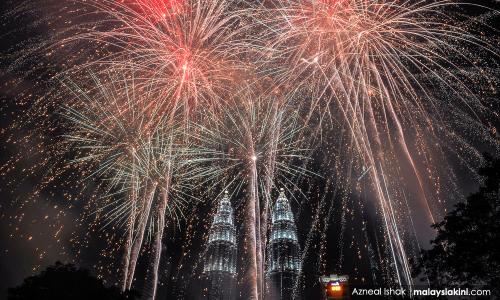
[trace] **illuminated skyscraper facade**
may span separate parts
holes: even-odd
[[[272,212],[272,222],[267,249],[267,253],[268,260],[266,274],[266,299],[292,299],[293,287],[297,278],[301,266],[300,257],[300,249],[298,241],[296,227],[292,211],[288,200],[285,196],[283,188],[280,193]]]
[[[236,273],[236,233],[234,223],[233,210],[227,193],[226,191],[224,196],[219,203],[213,222],[210,229],[207,249],[205,259],[204,268],[204,272],[207,282],[207,295],[208,299],[213,299],[226,300],[234,298],[234,289]]]

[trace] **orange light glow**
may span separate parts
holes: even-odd
[[[342,287],[338,285],[336,286],[337,285],[332,285],[330,288],[331,291],[334,292],[338,292],[342,291]]]

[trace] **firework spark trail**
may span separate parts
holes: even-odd
[[[266,266],[267,258],[266,254],[267,244],[267,240],[269,213],[272,203],[271,196],[274,183],[274,177],[276,169],[276,163],[279,139],[279,135],[281,131],[282,120],[279,119],[284,116],[279,116],[277,121],[271,131],[271,136],[269,140],[269,147],[266,151],[265,158],[263,175],[264,179],[261,189],[263,197],[262,210],[260,216],[260,222],[257,228],[260,228],[260,242],[261,264],[260,268],[263,275]],[[264,280],[264,276],[261,276],[261,291],[264,291],[265,285]],[[277,111],[278,100],[272,108],[273,110],[272,114],[276,115]]]
[[[181,0],[177,1],[142,0],[121,2],[112,0],[77,1],[58,9],[46,19],[63,27],[50,41],[34,48],[54,61],[63,59],[62,70],[55,78],[62,78],[70,93],[52,91],[34,101],[28,123],[43,119],[42,127],[55,128],[47,116],[64,102],[63,117],[71,126],[64,143],[53,143],[50,153],[62,158],[67,152],[68,144],[79,152],[69,164],[87,177],[102,177],[106,196],[125,195],[122,200],[98,204],[106,223],[122,223],[126,225],[123,287],[130,288],[146,230],[154,238],[153,281],[158,281],[159,251],[165,220],[161,212],[176,214],[186,202],[170,196],[190,187],[177,179],[197,174],[190,168],[197,164],[224,160],[225,169],[205,169],[195,178],[206,184],[209,178],[232,177],[239,166],[245,169],[232,180],[248,183],[249,226],[253,228],[250,256],[255,257],[252,285],[254,295],[262,296],[269,198],[275,179],[287,185],[295,185],[287,176],[303,175],[306,171],[280,159],[301,159],[299,143],[289,143],[298,130],[288,127],[283,116],[290,108],[300,110],[308,124],[315,124],[319,131],[328,126],[351,143],[336,146],[342,162],[354,161],[354,168],[369,166],[365,175],[377,197],[396,268],[402,266],[402,277],[409,279],[404,241],[403,214],[411,218],[410,205],[402,206],[395,196],[402,190],[400,165],[408,164],[419,191],[418,197],[431,223],[438,214],[439,205],[431,201],[438,197],[427,190],[428,183],[440,177],[431,148],[442,155],[452,151],[471,171],[479,153],[458,124],[462,121],[477,127],[488,146],[499,150],[498,139],[490,138],[481,119],[489,110],[470,86],[468,75],[482,73],[470,48],[479,49],[497,58],[498,52],[478,35],[468,34],[466,21],[461,28],[444,10],[453,9],[452,1],[429,1],[408,2],[372,0],[313,0],[269,1],[271,5],[248,10],[232,8],[232,1]],[[254,71],[266,78],[273,87],[258,87],[256,92],[275,100],[276,106],[249,101],[232,100],[242,82],[256,82]],[[217,134],[199,144],[210,144],[214,139],[226,155],[222,160],[217,154],[189,144],[191,120]],[[456,100],[444,102],[432,89],[436,82]],[[163,133],[178,125],[184,149],[178,149],[177,134]],[[348,189],[352,169],[335,171],[348,179],[341,184]],[[47,185],[65,170],[55,170],[54,175],[42,184]],[[110,66],[124,78],[109,76]],[[342,238],[345,228],[345,212],[341,212]],[[248,33],[256,37],[252,44],[246,42]],[[250,26],[248,14],[254,15],[255,25]],[[441,136],[445,136],[450,146],[442,146]],[[159,135],[171,144],[158,144]],[[168,167],[163,162],[184,161]],[[27,51],[15,63],[34,51]],[[215,120],[205,121],[205,113]],[[436,183],[438,192],[446,188]],[[258,64],[252,66],[256,52]],[[94,72],[88,81],[88,69]]]
[[[413,219],[410,214],[410,219],[411,227],[414,238],[416,242],[416,246],[415,256],[419,256],[419,258],[422,254],[422,248],[418,239]],[[407,199],[406,194],[403,193],[403,199],[405,200],[405,204],[407,208],[407,210],[411,212],[411,210],[408,204],[408,200]],[[430,283],[428,278],[426,276],[426,281],[428,286],[430,286]]]
[[[328,231],[332,214],[337,197],[340,193],[341,209],[341,218],[340,227],[341,227],[339,239],[337,243],[339,251],[339,264],[338,268],[341,268],[343,261],[343,237],[346,227],[345,215],[348,210],[347,205],[348,196],[342,192],[347,190],[350,183],[351,177],[345,182],[339,182],[328,176],[322,196],[317,206],[314,214],[314,218],[305,240],[301,258],[301,266],[303,267],[307,256],[311,254],[310,249],[315,247],[310,244],[314,243],[315,237],[319,235],[320,241],[326,241],[326,235]],[[352,172],[352,164],[343,165],[339,168],[338,159],[331,159],[330,163],[334,162],[335,166],[331,169],[335,169],[337,178],[343,177],[343,174]],[[300,296],[300,289],[304,289],[301,285],[304,276],[302,267],[293,286],[293,300]],[[320,269],[324,267],[323,257],[326,257],[326,242],[322,242],[317,257],[317,262],[320,266]],[[331,198],[327,198],[331,189],[333,189]],[[326,216],[324,214],[327,206],[328,208]],[[334,186],[332,188],[332,182],[335,182]],[[339,145],[343,142],[341,138]]]
[[[211,158],[206,154],[210,154],[190,143],[186,137],[184,127],[172,128],[167,125],[160,125],[158,134],[152,140],[152,146],[147,148],[141,160],[145,164],[141,168],[150,181],[157,183],[155,200],[157,204],[154,212],[151,216],[156,216],[156,223],[151,222],[148,231],[154,240],[152,250],[153,254],[151,257],[152,281],[146,292],[149,297],[155,298],[159,277],[159,270],[162,246],[162,241],[165,224],[165,217],[169,216],[169,221],[178,220],[185,217],[182,212],[186,205],[193,197],[185,194],[185,191],[193,189],[192,181],[206,181],[214,176],[211,168],[204,166],[212,162]],[[129,280],[134,280],[132,275]]]
[[[114,0],[86,1],[84,4],[94,9],[96,14],[113,26],[95,26],[91,23],[89,28],[82,28],[81,33],[62,39],[61,43],[69,44],[86,42],[92,47],[96,44],[105,46],[101,56],[80,67],[84,68],[111,65],[127,69],[133,69],[141,73],[142,82],[137,83],[139,88],[148,88],[152,95],[150,102],[158,119],[182,109],[186,121],[199,105],[205,109],[214,109],[224,104],[223,95],[230,93],[235,80],[235,74],[243,69],[239,56],[247,50],[241,40],[236,40],[236,36],[242,38],[245,27],[239,24],[244,17],[244,12],[230,11],[229,2],[224,0],[208,1],[194,0],[178,2],[176,12],[167,9],[159,14],[158,7],[146,1],[139,2],[134,5],[123,4]]]
[[[373,283],[377,283],[377,278],[378,270],[375,257],[375,252],[374,252],[372,244],[370,242],[368,235],[368,229],[366,225],[367,222],[363,222],[364,239],[367,246],[368,255],[372,280]]]
[[[140,212],[140,216],[137,228],[137,234],[132,245],[130,252],[130,266],[128,270],[127,283],[127,289],[130,289],[132,285],[137,262],[143,242],[148,220],[156,189],[158,182],[148,184],[146,189],[146,193],[142,201],[142,208]]]
[[[203,149],[192,146],[186,137],[185,122],[181,119],[180,124],[174,124],[172,120],[168,119],[152,128],[148,125],[151,115],[143,113],[148,104],[145,95],[136,90],[136,86],[125,77],[120,80],[112,80],[106,84],[99,80],[95,74],[91,74],[92,80],[91,87],[96,86],[99,93],[85,92],[76,85],[67,84],[68,88],[78,97],[82,99],[79,107],[64,109],[62,115],[69,121],[71,130],[66,136],[67,141],[74,147],[83,150],[72,163],[78,168],[83,161],[95,167],[94,175],[101,177],[108,182],[110,197],[116,194],[113,190],[118,187],[118,192],[127,194],[125,202],[114,202],[108,207],[109,211],[103,215],[106,219],[107,224],[124,219],[127,226],[125,241],[124,266],[124,289],[130,289],[133,283],[137,262],[148,231],[153,240],[151,267],[153,272],[153,284],[149,285],[148,295],[155,296],[158,279],[158,271],[161,254],[161,243],[165,222],[165,215],[169,215],[171,220],[178,219],[186,201],[183,190],[191,188],[188,180],[201,180],[203,176],[210,176],[212,170],[204,166],[211,159]]]
[[[311,247],[311,243],[314,241],[315,235],[317,235],[319,231],[317,228],[321,226],[321,214],[324,210],[324,208],[327,202],[326,198],[328,190],[327,192],[326,190],[316,208],[316,212],[315,212],[313,221],[304,243],[304,248],[302,252],[301,261],[301,267],[298,275],[293,287],[293,295],[292,299],[296,299],[299,294],[299,288],[301,287],[301,283],[303,275],[302,270],[303,272],[304,262],[309,252],[309,248]],[[330,185],[327,185],[327,189],[328,189]],[[327,184],[329,181],[327,179]]]
[[[68,107],[62,115],[74,125],[76,131],[67,135],[67,139],[77,147],[83,150],[90,150],[86,156],[75,159],[77,163],[84,161],[96,166],[95,174],[107,176],[111,172],[110,189],[124,183],[126,174],[125,170],[131,166],[133,170],[137,164],[137,147],[149,144],[140,142],[149,135],[149,128],[142,125],[148,122],[133,85],[127,85],[126,81],[111,77],[111,84],[105,84],[93,74],[91,74],[93,84],[97,86],[98,94],[94,95],[85,92],[74,84],[66,86],[78,97],[85,101],[78,107]],[[124,260],[126,273],[124,284],[125,288],[130,288],[139,252],[143,242],[145,229],[156,187],[156,182],[149,182],[145,188],[141,189],[138,185],[141,180],[135,180],[136,174],[132,174],[131,192],[128,198],[133,202],[128,206],[129,211],[122,209],[111,210],[110,220],[119,219],[124,215],[131,214],[128,224],[128,230]],[[136,211],[138,215],[137,235],[133,237],[135,226]],[[138,196],[138,190],[143,190],[145,194]],[[136,209],[136,198],[140,208]]]
[[[284,3],[275,1],[271,7],[257,9],[257,23],[265,29],[263,49],[269,49],[262,57],[263,73],[273,77],[277,85],[287,88],[292,84],[293,90],[302,89],[315,96],[309,102],[311,117],[316,109],[320,117],[329,115],[333,125],[340,120],[348,129],[357,165],[374,166],[380,163],[380,168],[373,168],[370,173],[371,188],[375,190],[379,204],[384,206],[383,217],[395,258],[401,264],[403,277],[411,284],[402,238],[399,233],[400,220],[390,216],[405,208],[393,206],[389,194],[403,187],[391,187],[392,191],[385,190],[379,177],[383,174],[391,179],[400,177],[398,172],[389,168],[389,157],[398,159],[400,164],[409,164],[418,187],[421,204],[430,223],[434,222],[434,215],[439,213],[431,202],[435,196],[426,194],[427,182],[420,172],[410,146],[418,149],[423,155],[430,156],[430,148],[421,148],[422,142],[409,144],[408,134],[413,131],[420,137],[439,142],[439,136],[433,128],[444,127],[440,110],[444,108],[477,118],[479,113],[488,110],[459,75],[462,69],[472,66],[475,56],[463,49],[479,48],[492,55],[498,56],[497,51],[484,40],[459,27],[445,10],[452,10],[455,4],[449,1],[427,2],[405,2],[368,0],[324,1],[297,0]],[[431,81],[418,78],[418,74],[431,74],[434,81],[440,82],[458,100],[443,107],[438,96],[433,92]],[[471,149],[471,144],[463,139],[459,148]],[[491,147],[498,149],[498,142],[491,140]],[[342,161],[349,161],[350,157],[343,157]],[[399,159],[395,153],[403,153]]]
[[[257,232],[259,229],[257,225],[258,216],[260,212],[258,209],[258,205],[257,174],[256,165],[254,161],[248,163],[248,170],[247,177],[248,175],[247,195],[248,199],[247,200],[245,219],[245,243],[249,253],[250,251],[247,263],[249,266],[246,270],[245,278],[251,283],[251,290],[249,293],[249,299],[262,299],[260,282],[262,273],[261,266],[262,265],[261,258],[261,253],[257,247],[262,242],[258,239]],[[251,148],[250,153],[252,158],[255,157]],[[249,144],[252,145],[252,141],[250,140]]]
[[[156,289],[158,282],[159,275],[158,275],[160,263],[162,246],[163,230],[165,226],[165,216],[168,202],[169,184],[168,182],[164,187],[161,188],[161,198],[157,212],[157,222],[156,227],[158,231],[154,238],[154,243],[153,252],[154,256],[153,265],[153,277],[152,281],[153,291],[150,299],[155,299],[156,295]],[[170,176],[167,177],[170,178]]]
[[[134,158],[131,167],[131,174],[132,176],[130,197],[129,202],[132,207],[129,214],[128,222],[126,225],[127,231],[127,235],[124,250],[125,248],[125,252],[123,256],[123,268],[122,272],[121,289],[123,293],[127,288],[130,264],[131,252],[134,239],[135,225],[137,210],[136,204],[135,204],[138,194],[138,185],[135,179],[137,178],[136,171],[136,162]],[[137,155],[132,152],[132,156],[133,158]]]
[[[407,256],[400,237],[398,226],[398,224],[395,218],[395,212],[392,205],[385,176],[381,165],[379,162],[379,167],[382,178],[383,185],[385,190],[385,197],[380,197],[380,199],[387,202],[381,204],[384,220],[386,224],[387,232],[389,236],[394,236],[393,240],[395,240],[394,245],[392,243],[391,238],[389,238],[391,245],[391,250],[393,253],[393,257],[397,273],[399,280],[400,288],[404,284],[400,277],[399,271],[397,267],[398,262],[397,259],[400,259],[399,263],[402,265],[403,273],[405,277],[405,283],[409,286],[411,292],[412,286],[412,280],[410,268],[409,268]],[[398,256],[394,255],[394,248],[396,248],[398,252]],[[388,224],[388,218],[389,219],[390,227]]]
[[[379,262],[381,263],[380,253],[380,249],[378,247],[378,240],[376,232],[374,245],[370,242],[369,235],[369,229],[367,226],[368,222],[363,220],[362,225],[363,235],[367,249],[372,279],[372,281],[375,285],[378,282],[379,266],[376,261],[376,255],[374,250],[374,246],[377,250],[377,254],[379,255]],[[357,178],[360,195],[361,199],[368,199],[367,192],[367,188],[363,185],[367,184],[359,182],[372,170],[373,166],[363,168],[363,171],[358,179]],[[359,206],[360,204],[361,210],[361,215],[365,215],[367,211],[364,209],[365,205],[360,201]],[[408,211],[410,206],[407,206]],[[417,238],[416,234],[414,238]],[[410,217],[411,220],[411,214]]]
[[[65,39],[60,42],[70,44],[83,41],[88,41],[113,48],[109,51],[103,51],[99,59],[90,61],[81,67],[85,68],[111,65],[117,68],[134,70],[142,80],[135,83],[135,90],[147,89],[150,96],[146,111],[151,117],[143,126],[152,128],[166,118],[170,125],[178,116],[187,124],[191,118],[195,118],[198,107],[205,109],[223,104],[221,95],[230,89],[233,73],[237,70],[236,55],[241,52],[241,46],[231,44],[232,38],[239,33],[236,23],[241,16],[228,13],[227,1],[215,1],[207,2],[194,0],[179,2],[174,11],[153,6],[147,0],[131,6],[112,1],[87,1],[85,5],[94,8],[97,14],[105,16],[105,21],[114,26],[93,26],[89,29]],[[142,210],[137,229],[138,233],[131,245],[132,249],[125,249],[124,269],[127,271],[125,288],[130,289],[133,280],[135,267],[140,251],[151,208],[151,203],[142,204]],[[148,184],[146,201],[152,201],[156,191],[156,184],[154,180]],[[152,269],[157,269],[159,262],[155,260]],[[162,235],[158,231],[156,239]],[[157,280],[157,273],[152,277]]]
[[[341,208],[340,223],[340,230],[339,239],[336,244],[339,252],[338,267],[341,270],[343,261],[343,253],[344,235],[346,227],[346,218],[348,195],[344,192],[349,190],[349,187],[351,178],[349,177],[344,182],[337,179],[344,177],[344,174],[351,174],[353,166],[352,163],[348,164],[340,163],[341,159],[340,153],[337,153],[327,158],[325,170],[335,170],[335,175],[331,177],[327,177],[323,194],[315,210],[314,217],[304,243],[301,259],[301,266],[303,267],[308,256],[313,252],[315,256],[317,251],[311,252],[312,247],[311,245],[316,237],[319,233],[321,241],[326,241],[326,237],[330,224],[331,217],[333,213],[336,202],[337,196],[340,195]],[[304,276],[302,267],[294,284],[293,291],[294,299],[300,295],[300,289],[303,289],[302,283]],[[326,257],[326,243],[324,242],[320,246],[318,260],[322,273],[326,264],[322,257]],[[344,142],[343,136],[341,136],[335,149],[341,149]],[[332,188],[334,193],[331,198],[326,198]],[[326,217],[322,216],[327,205],[329,207]],[[314,141],[310,141],[307,143],[314,143]],[[355,142],[351,138],[351,143]],[[307,124],[310,126],[313,124]]]
[[[302,167],[295,165],[292,161],[306,159],[305,150],[300,147],[301,143],[300,139],[294,139],[301,135],[302,128],[297,117],[289,107],[277,101],[274,96],[263,96],[255,93],[253,87],[249,87],[236,94],[232,104],[224,110],[223,114],[208,118],[212,123],[204,124],[200,131],[200,142],[206,144],[211,142],[215,153],[219,150],[221,158],[218,162],[219,167],[223,169],[224,178],[232,178],[229,184],[246,184],[244,211],[245,248],[246,264],[251,264],[245,270],[245,281],[249,286],[249,297],[259,299],[263,296],[264,286],[263,282],[265,261],[264,254],[267,224],[269,202],[269,193],[274,185],[280,183],[284,186],[296,187],[289,177],[301,174],[308,176],[312,174]],[[225,189],[234,189],[226,185]]]

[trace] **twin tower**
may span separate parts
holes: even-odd
[[[271,217],[272,224],[267,245],[266,282],[265,299],[292,299],[293,288],[301,266],[299,245],[297,237],[297,232],[292,211],[283,189],[281,189],[280,194],[274,205]],[[204,274],[208,283],[206,289],[206,296],[210,299],[228,300],[237,298],[235,286],[236,282],[237,247],[233,211],[227,192],[219,203],[209,234],[207,250],[205,255]]]

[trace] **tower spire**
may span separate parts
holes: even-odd
[[[280,193],[278,198],[275,203],[271,217],[272,220],[271,231],[267,250],[269,259],[266,275],[268,279],[266,291],[273,299],[291,299],[295,280],[298,275],[301,266],[300,259],[300,252],[295,223],[293,213],[289,202],[285,195],[285,190],[280,187]]]
[[[234,223],[233,210],[229,198],[228,190],[224,190],[224,195],[220,201],[210,229],[207,249],[205,258],[204,269],[204,273],[207,279],[208,285],[208,299],[231,299],[236,273],[236,235]]]

